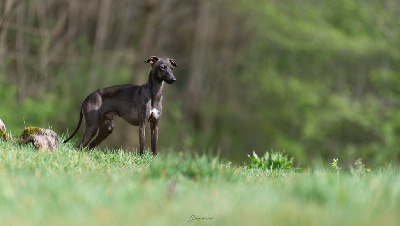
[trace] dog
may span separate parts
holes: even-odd
[[[83,117],[85,120],[85,130],[82,141],[77,147],[79,149],[85,148],[89,144],[89,150],[96,147],[112,133],[114,126],[113,120],[114,116],[118,116],[122,118],[127,122],[135,126],[139,126],[139,133],[140,155],[144,153],[145,130],[146,124],[150,122],[151,134],[151,150],[154,155],[157,155],[158,127],[162,112],[162,94],[164,82],[171,84],[177,81],[172,71],[177,65],[173,59],[165,58],[160,58],[152,56],[143,62],[150,63],[151,67],[148,74],[148,82],[140,86],[131,84],[118,85],[97,90],[89,95],[82,103],[78,125],[74,132],[64,143],[68,142],[77,132],[81,125]],[[90,144],[89,143],[97,133],[96,137]]]

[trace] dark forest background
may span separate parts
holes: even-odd
[[[142,84],[146,82],[149,65],[142,62],[152,55],[174,58],[179,67],[174,71],[178,82],[164,87],[164,109],[160,127],[159,147],[163,150],[193,152],[212,151],[232,160],[241,162],[254,150],[260,154],[268,150],[284,150],[304,165],[317,158],[326,159],[337,158],[350,162],[359,157],[370,165],[400,163],[400,2],[396,0],[366,0],[362,1],[340,0],[289,0],[285,1],[267,0],[66,0],[0,0],[0,117],[11,132],[17,135],[26,126],[50,127],[60,134],[73,131],[78,123],[80,104],[87,95],[99,88],[126,83]],[[103,143],[102,147],[133,149],[138,148],[138,129],[127,124],[121,119],[117,119],[114,133]],[[147,147],[150,141],[147,128]],[[76,138],[81,138],[82,128]]]

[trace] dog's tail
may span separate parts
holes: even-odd
[[[83,117],[82,108],[81,106],[80,113],[80,117],[77,128],[75,130],[71,136],[66,140],[62,143],[64,143],[68,142],[78,131],[81,125]]]

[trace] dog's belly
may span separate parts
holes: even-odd
[[[139,124],[139,119],[136,112],[132,112],[128,115],[123,114],[119,116],[121,116],[121,118],[122,118],[127,122],[135,126],[138,126]]]
[[[139,124],[139,120],[129,119],[123,118],[125,121],[135,126],[138,126]]]
[[[103,103],[102,108],[103,108],[105,112],[110,111],[116,112],[118,116],[122,118],[127,122],[135,126],[139,126],[139,118],[137,112],[137,110],[134,105],[129,102],[125,102],[121,103],[122,102],[115,102],[112,98],[108,98],[103,100]]]

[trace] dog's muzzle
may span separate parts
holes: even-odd
[[[169,84],[170,84],[174,83],[176,80],[176,78],[174,77],[168,80],[165,81]]]

